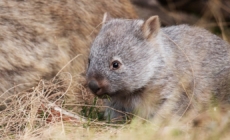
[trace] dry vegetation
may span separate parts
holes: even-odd
[[[52,80],[48,81],[41,80],[37,85],[37,86],[13,95],[7,98],[0,106],[0,138],[5,140],[10,139],[36,140],[47,139],[96,139],[104,140],[111,139],[117,139],[121,140],[126,139],[131,139],[135,140],[144,139],[202,139],[226,139],[226,140],[230,138],[230,111],[228,107],[219,106],[215,106],[197,116],[190,115],[188,116],[184,116],[184,120],[174,120],[173,117],[168,121],[163,124],[153,124],[149,121],[143,119],[136,116],[132,122],[128,121],[123,124],[106,123],[102,118],[103,107],[100,100],[92,96],[84,87],[84,85],[80,84],[85,82],[76,83],[76,81],[82,81],[83,78],[79,75],[74,76],[67,73],[61,73],[65,79],[59,79],[55,77]],[[205,13],[196,24],[203,25],[208,22],[204,20],[211,16],[212,16],[216,19],[218,27],[220,28],[222,37],[227,40],[230,38],[227,33],[230,30],[226,27],[230,24],[225,21],[221,14],[219,9],[223,8],[230,13],[230,9],[221,5],[216,1],[211,2],[217,2],[217,4],[211,4],[210,7],[212,13]],[[206,24],[206,26],[212,26],[207,24]]]
[[[0,139],[21,139],[25,140],[38,139],[115,139],[151,139],[155,138],[164,139],[228,139],[230,136],[229,132],[230,130],[230,112],[227,108],[218,106],[213,107],[198,116],[185,116],[185,119],[179,121],[173,119],[168,121],[163,124],[154,124],[137,116],[130,124],[128,120],[125,124],[119,124],[107,123],[100,118],[100,108],[95,104],[101,104],[95,102],[94,98],[79,84],[74,83],[69,80],[64,80],[62,81],[57,79],[52,81],[40,81],[37,86],[27,91],[22,92],[8,98],[5,105],[1,105],[0,124]],[[73,96],[70,90],[78,88],[78,92]],[[88,102],[93,104],[91,105],[84,104]]]

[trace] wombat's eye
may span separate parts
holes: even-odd
[[[110,68],[110,69],[115,70],[119,69],[121,65],[121,63],[117,60],[116,60],[112,62]]]

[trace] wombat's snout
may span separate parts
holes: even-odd
[[[92,80],[88,82],[88,86],[93,93],[96,94],[98,93],[99,90],[100,92],[101,88],[99,86],[98,82],[96,80]]]
[[[93,93],[98,96],[101,97],[105,94],[106,94],[107,81],[106,83],[105,80],[98,80],[100,81],[93,79],[88,82],[88,86]]]

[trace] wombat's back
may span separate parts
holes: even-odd
[[[10,93],[24,89],[35,84],[37,80],[43,78],[48,79],[54,76],[64,65],[78,54],[86,55],[91,42],[97,33],[104,13],[107,12],[116,17],[133,18],[135,17],[135,13],[132,8],[128,0],[112,1],[114,0],[99,0],[95,2],[94,0],[35,0],[1,0],[0,3],[0,96],[5,92]],[[84,61],[83,57],[79,57],[64,69],[72,74],[80,72],[84,69]],[[6,91],[13,86],[17,87],[12,90]]]
[[[204,102],[208,101],[210,98],[215,97],[219,98],[223,101],[230,103],[230,45],[219,37],[209,32],[204,29],[196,27],[192,27],[185,25],[180,25],[178,26],[172,26],[167,28],[163,28],[163,32],[167,39],[165,41],[169,43],[174,51],[174,59],[168,59],[169,63],[175,64],[179,77],[184,80],[180,81],[185,84],[185,89],[187,85],[192,90],[194,94],[199,93],[199,95],[195,95],[198,99]],[[175,62],[169,62],[173,60]]]

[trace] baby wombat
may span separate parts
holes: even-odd
[[[110,108],[105,111],[105,116],[113,119],[122,116],[121,111],[126,112],[133,113],[147,119],[154,118],[161,118],[170,117],[174,115],[179,117],[189,110],[193,112],[200,111],[208,107],[215,101],[219,101],[222,103],[226,103],[230,102],[230,45],[217,36],[212,34],[204,29],[183,25],[173,26],[164,28],[160,28],[160,24],[158,16],[153,16],[145,21],[141,20],[115,19],[104,16],[104,24],[100,32],[93,43],[90,52],[88,69],[86,75],[89,87],[94,94],[105,99],[107,96],[106,103]]]

